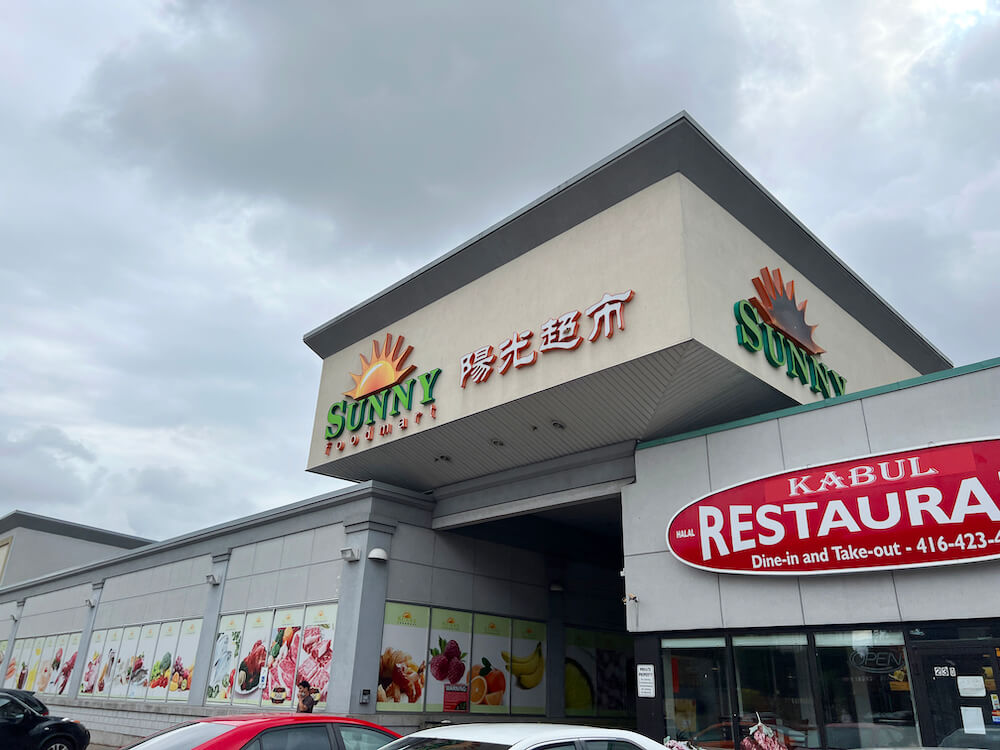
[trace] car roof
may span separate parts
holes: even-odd
[[[646,738],[628,730],[610,729],[581,725],[533,723],[486,723],[481,724],[460,724],[437,727],[419,731],[407,737],[427,737],[468,741],[477,741],[512,745],[525,741],[545,741],[580,737],[593,738],[616,737],[627,737],[637,741],[651,742]]]
[[[374,723],[363,720],[326,714],[311,714],[297,713],[267,714],[260,713],[256,714],[241,714],[200,718],[199,722],[225,723],[237,726],[251,724],[258,725],[262,728],[297,722],[329,722],[368,727],[399,736],[396,732]]]

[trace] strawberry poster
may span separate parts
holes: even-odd
[[[142,626],[141,632],[129,680],[127,699],[145,700],[150,680],[150,672],[151,666],[154,661],[154,657],[161,627],[159,623]]]
[[[295,681],[295,685],[304,680],[309,682],[312,695],[317,702],[313,710],[320,711],[326,706],[328,685],[331,669],[333,636],[337,609],[336,603],[307,606],[305,612],[297,674]]]
[[[155,651],[156,657],[150,668],[146,700],[164,700],[167,694],[170,675],[179,637],[181,623],[177,621],[162,623]]]
[[[430,615],[430,609],[426,607],[386,602],[382,646],[380,657],[377,700],[378,711],[423,711],[426,674],[426,660]]]
[[[99,675],[93,693],[94,697],[107,697],[110,693],[112,678],[119,653],[121,649],[121,642],[124,629],[119,628],[107,631]]]
[[[565,701],[565,711],[567,716],[591,716],[595,714],[596,676],[596,641],[594,632],[572,628],[567,628],[565,632],[566,645],[564,689]]]
[[[304,608],[279,609],[275,612],[267,654],[266,675],[262,696],[262,705],[274,707],[288,707],[294,704],[296,694],[295,679],[304,613]]]
[[[51,635],[45,638],[42,651],[41,660],[35,683],[34,689],[36,693],[44,693],[52,677],[52,658],[55,652],[56,643],[58,636]]]
[[[180,632],[170,673],[167,691],[167,699],[173,701],[186,701],[190,694],[190,690],[194,672],[196,655],[201,632],[202,620],[198,618],[185,621],[181,623]]]
[[[465,712],[469,711],[468,694],[468,671],[472,638],[472,613],[442,609],[432,609],[431,613],[430,646],[428,661],[428,668],[426,710],[430,712]]]
[[[79,631],[68,635],[67,640],[53,684],[50,689],[53,694],[58,695],[64,694],[76,666],[82,635]]]
[[[534,621],[514,620],[512,628],[512,644],[510,653],[504,656],[505,665],[511,681],[511,709],[512,713],[545,715],[546,706],[546,627],[544,623]]]
[[[245,613],[226,615],[221,618],[215,641],[209,675],[209,680],[206,696],[206,703],[231,703],[236,670],[237,659],[246,618]]]
[[[42,651],[44,647],[45,637],[40,637],[33,640],[29,651],[27,678],[24,687],[25,690],[31,691],[36,690],[34,686],[41,661]]]
[[[270,610],[247,614],[245,628],[241,643],[234,687],[233,705],[260,705],[263,684],[266,679],[266,663],[274,611]]]
[[[472,713],[509,713],[509,688],[503,655],[508,654],[511,647],[511,619],[476,613],[473,619],[472,659],[469,678],[470,708]]]
[[[110,698],[123,698],[127,696],[128,687],[135,660],[142,628],[134,626],[123,629],[119,651],[111,678],[111,685],[109,693]]]
[[[89,646],[79,691],[79,695],[92,695],[95,691],[102,660],[106,630],[97,630],[92,633]]]

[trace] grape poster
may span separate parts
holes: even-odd
[[[430,712],[465,712],[469,711],[468,694],[468,674],[472,637],[472,614],[467,612],[433,608],[431,612],[430,643],[428,663],[426,710]]]
[[[473,618],[473,632],[472,657],[469,678],[470,707],[471,713],[509,713],[509,699],[510,693],[503,655],[509,653],[511,646],[511,619],[476,613]]]
[[[511,651],[505,661],[511,684],[511,709],[513,713],[545,715],[546,705],[546,629],[544,623],[534,621],[514,620]]]
[[[377,697],[378,711],[423,711],[426,674],[426,659],[430,613],[430,609],[426,607],[386,602],[382,646],[379,665]]]
[[[167,699],[171,701],[186,701],[190,694],[190,690],[195,668],[195,659],[201,632],[202,620],[198,618],[182,622],[167,687]]]
[[[212,703],[227,703],[231,701],[238,654],[246,618],[244,613],[223,616],[220,621],[215,641],[205,702]]]
[[[295,685],[304,680],[309,682],[313,697],[317,702],[313,711],[320,711],[326,706],[332,659],[334,626],[336,618],[337,604],[311,605],[306,608]]]
[[[267,645],[270,641],[271,629],[274,612],[269,610],[247,614],[245,627],[240,646],[239,659],[235,678],[233,703],[237,705],[260,705],[262,688],[266,676]]]

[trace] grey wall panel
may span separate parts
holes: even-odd
[[[429,566],[397,560],[391,560],[388,565],[388,580],[387,599],[423,603],[431,600],[431,570]]]
[[[315,529],[311,560],[315,563],[340,559],[340,550],[346,546],[346,537],[343,524],[332,524]]]
[[[8,602],[0,603],[0,640],[8,639],[13,627],[13,621],[11,617],[17,610],[17,601],[10,601]]]
[[[282,538],[275,538],[262,541],[257,543],[254,554],[253,573],[263,573],[277,570],[281,567],[282,549]]]
[[[284,537],[282,541],[282,550],[280,566],[283,569],[308,565],[312,559],[312,553],[315,536],[315,530],[308,530]]]
[[[512,549],[508,546],[480,540],[475,543],[474,552],[473,572],[478,575],[491,576],[501,578],[508,577],[511,561]]]
[[[893,575],[899,606],[903,619],[910,620],[953,618],[1000,617],[1000,603],[993,592],[1000,577],[1000,562],[991,561],[979,563],[972,563],[945,567],[895,571]]]
[[[860,573],[847,576],[828,575],[804,576],[799,579],[803,611],[806,624],[830,624],[886,621],[891,622],[901,619],[891,572],[876,573]]]
[[[435,606],[467,609],[473,597],[473,584],[474,578],[471,573],[438,567],[432,568],[431,604]]]
[[[315,563],[307,567],[307,601],[326,601],[338,599],[343,562],[337,560],[327,562]]]
[[[228,575],[229,579],[250,575],[253,571],[253,562],[254,552],[256,545],[252,544],[233,548],[231,554]]]
[[[548,587],[543,585],[535,585],[516,582],[511,582],[511,614],[519,618],[544,620],[548,619],[548,604],[549,594]]]
[[[308,566],[302,566],[279,571],[277,589],[279,602],[298,603],[307,601]]]
[[[391,559],[431,565],[434,557],[434,532],[429,529],[407,524],[398,524],[392,540]]]
[[[250,583],[248,598],[248,609],[265,609],[273,606],[280,601],[277,588],[278,578],[277,570],[257,573],[249,577]],[[277,553],[280,557],[280,545]]]
[[[474,575],[472,609],[478,612],[505,614],[509,613],[511,609],[511,581],[486,576]]]
[[[726,627],[762,627],[803,625],[804,621],[797,578],[759,577],[728,575],[720,575],[719,580],[724,623]]]
[[[754,478],[781,471],[784,467],[780,446],[780,440],[777,421],[769,421],[708,435],[707,439],[712,490],[718,490]]]
[[[457,570],[471,571],[475,554],[476,543],[470,538],[453,533],[445,532],[438,532],[435,537],[433,564],[437,567],[442,567]]]
[[[870,452],[862,402],[856,401],[834,408],[816,409],[778,420],[781,448],[784,459],[784,468],[791,470],[805,466],[832,462],[864,455]]]
[[[45,574],[110,557],[124,552],[121,548],[26,528],[16,528],[12,536],[14,537],[7,562],[3,569],[2,582],[4,586],[36,578]],[[58,554],[53,555],[53,550],[58,550]]]
[[[546,573],[546,562],[543,554],[535,551],[515,548],[511,550],[509,569],[506,573],[511,580],[527,584],[543,585],[547,584]]]
[[[642,630],[703,629],[719,628],[723,625],[718,575],[694,569],[680,563],[668,552],[628,556],[625,561],[626,579],[626,592],[638,596],[638,604],[633,606],[635,616],[629,622],[629,628]]]
[[[227,579],[224,588],[222,606],[222,612],[226,613],[242,611],[247,609],[247,604],[249,593],[250,579],[246,577],[234,579]]]

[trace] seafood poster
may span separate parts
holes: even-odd
[[[64,656],[69,637],[69,634],[63,634],[56,637],[53,652],[50,658],[49,665],[51,674],[47,684],[38,691],[45,694],[51,694],[55,693],[61,669],[63,664]]]
[[[509,654],[511,646],[511,619],[476,613],[473,619],[473,633],[472,656],[469,677],[470,709],[472,713],[509,713],[509,698],[510,692],[503,654]]]
[[[53,694],[60,695],[64,694],[75,669],[79,653],[79,649],[83,633],[77,632],[69,634],[57,675],[51,690]]]
[[[564,693],[565,697],[565,711],[567,716],[591,716],[595,714],[596,676],[596,645],[594,632],[572,628],[565,628],[566,645]]]
[[[382,646],[380,657],[377,698],[377,709],[384,711],[404,711],[415,712],[423,710],[426,673],[430,611],[428,607],[386,602]]]
[[[337,604],[323,604],[306,607],[298,666],[295,684],[304,679],[310,683],[312,695],[317,702],[313,711],[321,711],[326,705],[332,658],[333,638],[337,609]]]
[[[17,639],[12,648],[5,675],[4,687],[9,688],[17,688],[20,680],[22,659],[25,656],[24,651],[27,645],[25,639]],[[27,667],[25,663],[24,668],[24,678],[26,679],[27,671]]]
[[[33,691],[41,660],[42,651],[44,647],[45,637],[38,637],[32,643],[29,654],[27,678],[24,687],[25,690]]]
[[[223,616],[220,620],[214,647],[206,696],[206,703],[229,703],[231,699],[236,670],[237,659],[246,617],[244,613]]]
[[[247,614],[245,627],[240,648],[234,687],[233,704],[238,705],[259,705],[261,700],[262,686],[266,678],[267,645],[270,641],[273,610]]]
[[[468,671],[471,652],[472,630],[472,613],[441,609],[433,609],[431,613],[430,646],[428,656],[426,712],[468,712]],[[446,688],[448,686],[448,701],[444,701]]]
[[[117,659],[119,655],[124,628],[108,630],[105,637],[105,644],[98,677],[93,693],[94,697],[108,697],[110,692],[112,679]]]
[[[512,628],[513,632],[511,649],[504,665],[507,670],[511,685],[511,711],[515,713],[544,715],[546,707],[546,626],[542,622],[519,620],[514,620]]]
[[[635,669],[630,665],[634,660],[634,651],[630,637],[612,633],[597,633],[595,637],[596,675],[596,704],[597,714],[603,716],[625,716],[628,712],[628,704],[632,698],[628,687],[628,681]]]
[[[145,700],[149,681],[150,669],[152,665],[161,627],[158,623],[143,626],[139,639],[136,654],[130,676],[127,694],[128,699]]]
[[[300,644],[304,609],[300,608],[276,610],[273,621],[266,662],[266,678],[262,694],[262,706],[287,707],[292,705],[296,696],[295,677]]]
[[[102,630],[96,630],[92,632],[89,646],[86,652],[86,659],[79,691],[80,695],[92,695],[95,691],[104,649],[104,643],[106,631]]]
[[[142,628],[137,626],[124,628],[116,663],[110,680],[111,684],[109,698],[122,698],[126,697],[137,651]]]
[[[149,667],[148,685],[146,700],[164,700],[166,697],[172,665],[178,642],[181,623],[177,621],[162,623],[155,651],[155,660]]]
[[[203,621],[199,618],[184,621],[181,625],[174,658],[169,677],[167,692],[167,699],[175,701],[186,701],[189,697],[195,666],[195,660]]]
[[[52,677],[52,658],[54,654],[57,637],[56,635],[51,635],[45,638],[41,656],[41,660],[35,682],[34,689],[36,693],[43,693],[47,687]]]

